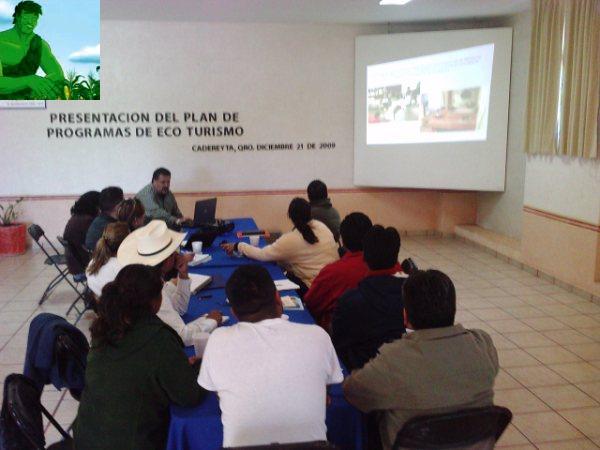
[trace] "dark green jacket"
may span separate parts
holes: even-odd
[[[108,224],[116,222],[116,219],[106,214],[102,213],[100,215],[96,216],[90,225],[87,231],[85,241],[85,246],[90,252],[94,251],[97,243],[101,238],[105,228]]]
[[[117,346],[95,349],[93,340],[86,367],[86,386],[83,392],[74,428],[75,446],[76,450],[163,450],[166,444],[170,415],[169,407],[172,403],[182,406],[194,406],[200,403],[206,392],[197,383],[198,370],[189,365],[181,340],[175,331],[153,314],[138,321],[133,328]]]
[[[329,228],[333,235],[336,242],[338,242],[340,234],[339,232],[341,220],[339,213],[333,206],[329,198],[310,202],[312,218],[323,223]]]

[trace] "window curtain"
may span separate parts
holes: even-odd
[[[600,85],[600,0],[533,0],[533,9],[526,138],[525,151],[531,154],[553,154],[589,158],[598,158],[598,132]]]

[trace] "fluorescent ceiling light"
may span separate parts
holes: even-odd
[[[408,3],[413,0],[380,0],[379,6],[380,5],[404,5]]]

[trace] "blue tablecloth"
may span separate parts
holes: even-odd
[[[202,265],[190,268],[190,272],[210,275],[219,279],[214,287],[209,286],[191,298],[187,313],[183,317],[184,321],[188,322],[216,308],[231,319],[223,326],[229,326],[236,322],[227,303],[224,289],[222,285],[239,265],[253,263],[263,265],[275,279],[284,278],[284,274],[276,264],[252,261],[246,258],[236,258],[228,256],[219,246],[222,241],[235,242],[239,240],[235,233],[239,231],[248,231],[258,229],[252,218],[234,219],[235,227],[233,231],[217,238],[213,245],[202,250],[211,255],[212,260]],[[173,406],[171,410],[171,419],[167,450],[221,449],[222,445],[222,426],[218,398],[215,393],[209,393],[204,402],[196,408],[184,408]],[[341,385],[334,385],[329,387],[331,402],[326,411],[326,422],[328,430],[328,439],[343,449],[361,449],[364,434],[362,416],[357,410],[347,403],[342,394]],[[307,311],[284,310],[291,321],[302,323],[315,323]],[[191,346],[185,350],[191,355],[194,351]],[[260,246],[265,246],[264,238],[261,238]],[[281,295],[292,295],[293,291],[285,292]]]
[[[236,235],[238,231],[254,231],[259,229],[252,218],[241,218],[239,219],[233,219],[234,225],[234,229],[230,232],[217,237],[209,248],[203,248],[203,252],[211,255],[212,260],[200,266],[201,268],[210,267],[224,267],[233,266],[234,268],[244,264],[255,263],[257,262],[244,258],[233,258],[229,256],[220,248],[220,244],[225,241],[232,243],[240,241],[249,242],[249,237],[238,239]],[[266,245],[265,239],[261,236],[259,245],[262,246]],[[187,229],[188,237],[193,233],[194,229]],[[201,270],[192,270],[196,272],[201,272]]]

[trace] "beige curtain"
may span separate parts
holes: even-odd
[[[600,0],[533,0],[533,10],[526,139],[526,152],[566,155],[575,157],[598,158],[598,132],[600,85]]]

